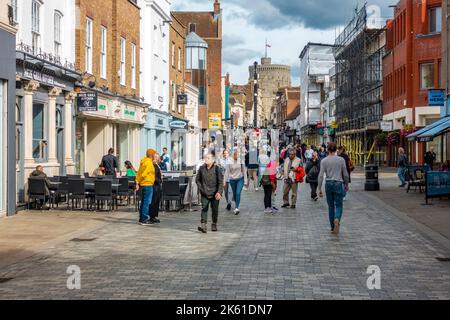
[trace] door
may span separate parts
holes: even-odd
[[[15,140],[16,152],[16,183],[17,203],[25,203],[24,190],[24,161],[23,125],[22,102],[22,97],[16,97],[16,106],[15,110],[16,124]]]
[[[62,177],[66,174],[66,170],[64,158],[64,146],[65,148],[64,139],[64,127],[63,118],[64,120],[63,113],[63,106],[57,106],[56,111],[56,154],[58,162],[60,166],[59,173]]]

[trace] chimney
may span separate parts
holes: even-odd
[[[215,0],[214,7],[214,14],[215,16],[219,15],[221,10],[220,8],[220,4],[219,0]]]

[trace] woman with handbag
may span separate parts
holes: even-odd
[[[318,183],[318,179],[320,171],[320,163],[319,159],[318,154],[317,152],[314,152],[311,159],[307,162],[306,167],[306,182],[309,183],[311,190],[311,199],[315,201],[319,200],[318,199],[317,191]]]
[[[247,172],[244,161],[239,160],[239,152],[235,151],[233,155],[233,160],[231,163],[227,164],[225,172],[224,182],[229,181],[229,183],[233,192],[234,197],[235,205],[236,206],[234,211],[235,215],[240,215],[240,207],[241,195],[244,185],[247,185],[248,181]]]

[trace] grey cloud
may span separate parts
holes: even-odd
[[[223,52],[223,62],[230,65],[240,66],[243,65],[250,65],[252,61],[260,56],[260,52],[259,52],[255,50],[240,48],[226,47],[224,47]]]
[[[242,36],[238,35],[232,35],[227,33],[223,35],[223,47],[234,47],[246,44],[246,41]]]

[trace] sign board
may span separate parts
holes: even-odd
[[[450,195],[450,172],[426,172],[426,199],[430,198],[441,197]]]
[[[385,132],[388,132],[393,131],[393,122],[391,121],[381,121],[380,124],[380,129]]]
[[[178,120],[174,120],[169,123],[170,128],[173,129],[187,129],[188,123],[186,121]]]
[[[95,92],[88,92],[86,93],[79,93],[77,97],[77,102],[78,112],[94,112],[98,111],[97,93]]]
[[[222,117],[220,113],[210,113],[209,116],[209,123],[208,127],[209,129],[218,130],[222,129]]]
[[[337,122],[336,121],[332,121],[331,124],[331,128],[333,129],[337,129],[338,127]]]
[[[428,93],[428,102],[429,106],[444,106],[445,104],[445,97],[444,90],[436,89],[430,89]]]
[[[188,104],[188,98],[187,94],[179,94],[177,97],[177,101],[178,105],[184,105]]]

